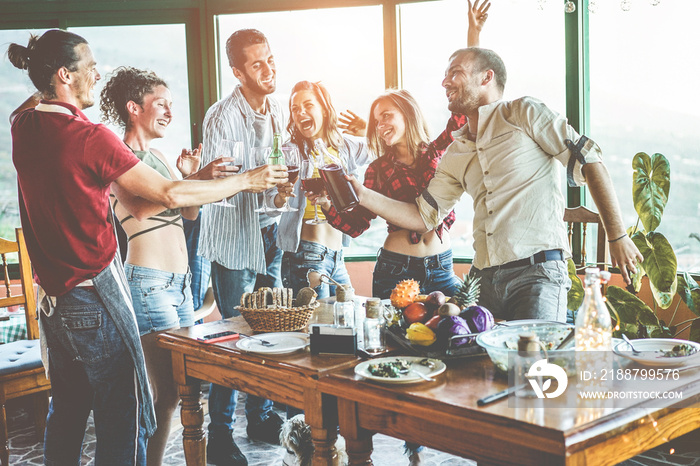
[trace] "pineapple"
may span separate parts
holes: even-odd
[[[404,308],[416,300],[420,292],[420,286],[415,280],[407,279],[399,282],[393,290],[390,297],[391,304],[395,307],[400,309]]]
[[[463,283],[455,295],[452,300],[462,309],[464,309],[470,306],[476,305],[480,294],[480,277],[472,277],[466,274],[463,277]]]

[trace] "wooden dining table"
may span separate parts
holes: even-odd
[[[313,466],[327,466],[333,464],[335,454],[334,445],[337,438],[337,411],[334,397],[322,394],[316,387],[320,379],[331,372],[354,366],[360,359],[350,355],[313,355],[306,349],[287,354],[260,354],[239,349],[235,340],[213,344],[196,340],[205,335],[228,331],[252,334],[250,327],[241,316],[163,333],[157,337],[159,346],[171,352],[174,376],[182,400],[181,417],[183,428],[183,444],[187,466],[204,466],[206,462],[205,433],[203,427],[204,413],[201,401],[201,381],[206,381],[229,387],[304,410],[306,423],[310,426],[315,450]],[[323,302],[312,317],[311,323],[329,323],[333,321],[332,305]]]
[[[683,399],[632,401],[613,407],[573,400],[570,396],[555,405],[544,405],[544,400],[511,398],[479,408],[476,400],[509,387],[508,379],[497,372],[489,357],[447,361],[447,370],[436,377],[436,381],[411,384],[387,384],[365,380],[350,369],[335,371],[319,381],[317,388],[323,393],[337,397],[340,432],[344,436],[351,465],[371,465],[372,434],[381,433],[474,460],[480,465],[613,465],[679,436],[700,428],[700,369],[683,372],[683,380],[677,384],[683,389]]]

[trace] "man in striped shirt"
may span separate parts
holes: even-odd
[[[200,254],[211,262],[212,283],[217,305],[225,319],[240,314],[234,308],[239,305],[241,295],[262,286],[280,287],[281,250],[276,247],[277,224],[272,217],[254,211],[265,201],[262,195],[241,192],[230,201],[234,207],[211,204],[203,206],[201,232],[199,246]],[[257,30],[247,29],[234,32],[227,41],[226,50],[232,71],[240,83],[232,93],[213,105],[207,112],[204,122],[203,164],[217,158],[219,142],[225,139],[243,142],[246,159],[244,167],[253,167],[252,148],[272,146],[274,133],[285,131],[281,107],[269,96],[276,90],[276,72],[274,59],[265,36]],[[232,436],[232,427],[238,393],[232,389],[212,384],[209,397],[210,422],[207,455],[210,463],[221,465],[246,465],[247,461],[234,442]],[[246,406],[248,436],[277,444],[282,420],[272,409],[272,401],[248,395]]]

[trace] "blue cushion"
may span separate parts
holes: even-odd
[[[22,340],[0,345],[0,375],[4,375],[35,368],[42,367],[40,343],[38,338],[33,340]]]

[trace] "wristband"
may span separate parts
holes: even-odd
[[[613,243],[618,241],[626,237],[627,237],[627,233],[626,233],[621,236],[613,240],[608,240],[608,243]]]

